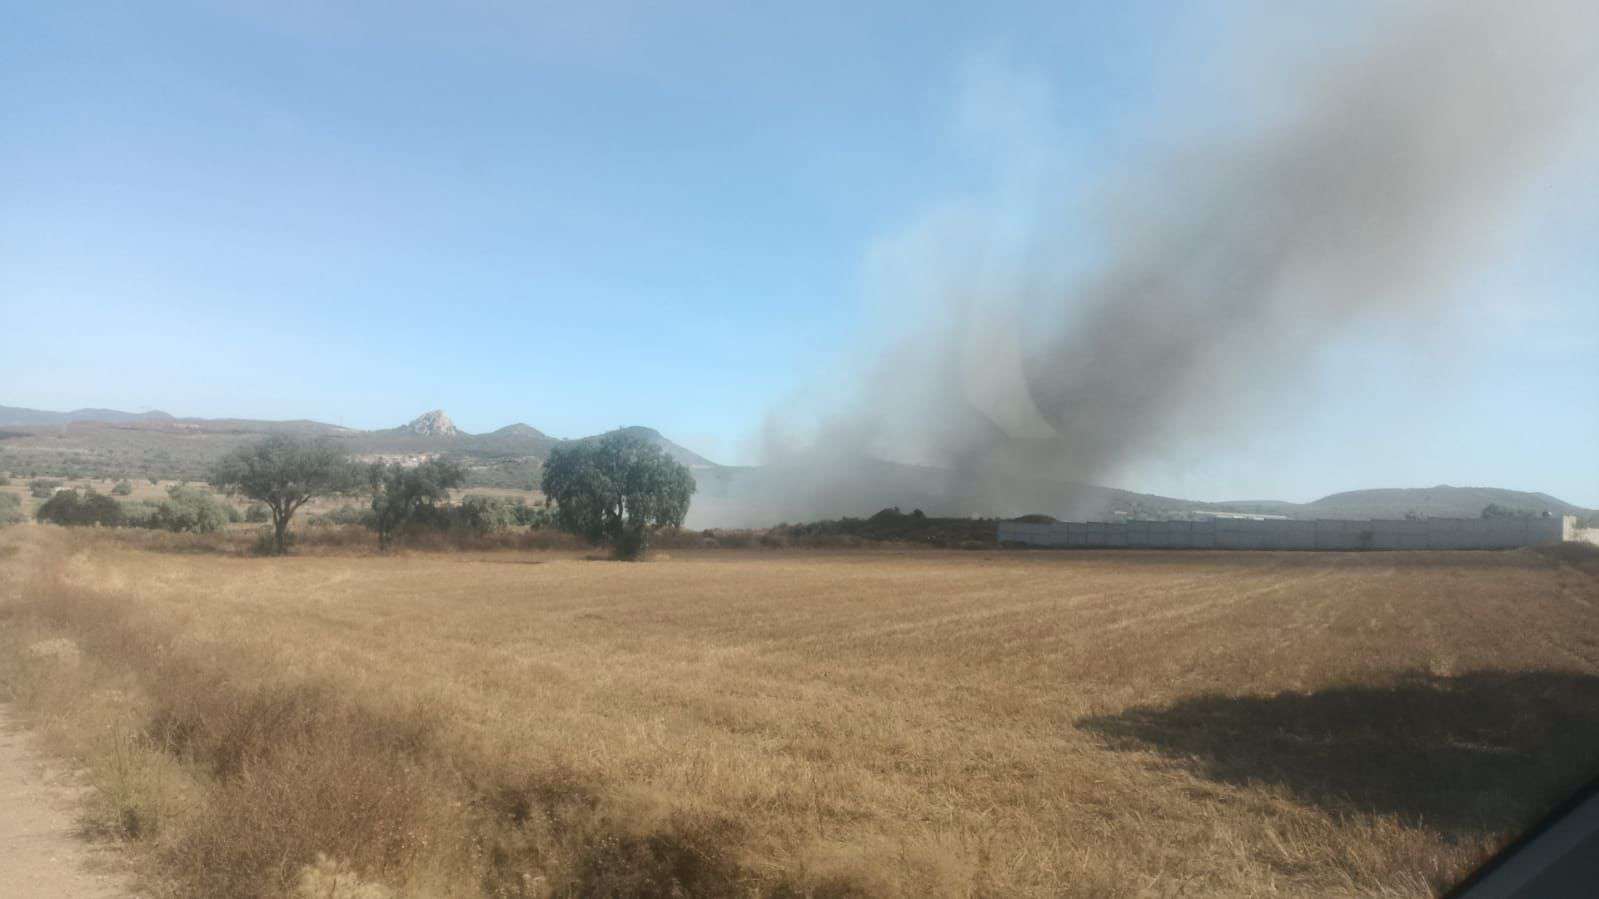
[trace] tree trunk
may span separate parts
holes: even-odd
[[[281,555],[286,554],[286,530],[288,519],[287,514],[275,513],[274,518],[275,540],[276,554]]]

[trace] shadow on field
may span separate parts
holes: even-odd
[[[1539,671],[1516,673],[1488,670],[1448,677],[1408,673],[1386,686],[1351,686],[1271,696],[1200,695],[1163,708],[1132,708],[1120,714],[1079,719],[1078,726],[1099,734],[1115,749],[1155,751],[1194,768],[1201,776],[1232,784],[1274,784],[1330,811],[1376,811],[1449,833],[1500,831],[1528,823],[1599,770],[1599,677],[1575,672]]]

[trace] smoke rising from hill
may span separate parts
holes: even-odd
[[[1493,249],[1496,228],[1594,107],[1599,6],[1572,3],[1433,4],[1365,41],[1289,71],[1259,71],[1291,105],[1260,111],[1256,125],[1148,166],[1111,194],[1091,228],[1041,225],[970,265],[947,265],[969,251],[964,238],[994,246],[1003,240],[945,221],[924,222],[910,239],[931,264],[909,323],[856,385],[856,395],[828,414],[803,451],[785,436],[767,440],[768,460],[788,475],[765,486],[768,515],[786,517],[856,512],[905,499],[877,468],[860,468],[862,456],[922,462],[952,471],[941,489],[943,511],[992,515],[1033,509],[1038,480],[1093,482],[1148,454],[1171,453],[1190,430],[1247,428],[1263,383],[1277,382],[1343,327],[1395,308],[1426,309],[1447,300],[1450,279]],[[1184,143],[1182,135],[1155,134],[1151,147]]]

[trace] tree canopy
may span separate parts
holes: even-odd
[[[374,514],[373,525],[378,534],[380,546],[387,549],[396,536],[402,533],[409,523],[448,499],[449,491],[464,483],[465,471],[459,463],[435,457],[411,468],[395,464],[374,463],[368,470],[368,483],[373,492],[372,509]]]
[[[591,441],[582,441],[554,448],[543,466],[542,491],[556,503],[555,524],[596,544],[611,544],[620,558],[639,558],[645,551],[652,528],[682,526],[696,485],[689,469],[666,454],[662,448],[636,434],[619,432]]]
[[[82,492],[70,489],[57,491],[34,512],[37,521],[69,526],[80,526],[97,525],[111,527],[121,524],[123,519],[121,506],[111,497],[89,490]]]
[[[1535,510],[1503,506],[1496,503],[1491,503],[1481,511],[1481,518],[1488,519],[1513,518],[1535,518],[1545,513]]]
[[[289,523],[296,511],[313,497],[347,492],[359,484],[358,473],[344,450],[328,440],[308,440],[282,434],[270,436],[253,445],[238,448],[224,456],[211,470],[209,481],[214,486],[265,504],[272,514],[275,550],[280,554],[286,551],[286,536]]]

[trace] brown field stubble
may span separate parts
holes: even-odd
[[[22,526],[0,532],[0,688],[60,751],[83,760],[98,788],[85,825],[131,844],[153,890],[184,896],[575,895],[1428,895],[1588,774],[1599,752],[1599,583],[1567,561],[1536,552],[1384,554],[682,550],[646,566],[593,561],[565,551],[296,556],[284,559],[150,551],[101,535]]]

